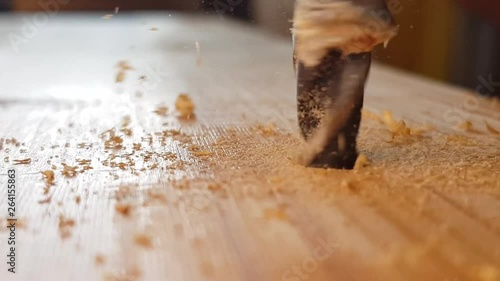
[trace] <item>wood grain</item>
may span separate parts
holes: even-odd
[[[0,40],[0,88],[0,138],[4,138],[0,152],[0,210],[3,225],[6,217],[6,171],[10,166],[18,171],[18,217],[24,224],[18,231],[18,272],[14,276],[7,272],[5,262],[0,263],[0,280],[319,280],[499,280],[500,224],[499,137],[488,131],[483,122],[500,129],[499,101],[482,99],[466,91],[396,71],[380,65],[373,66],[366,98],[366,107],[359,140],[362,152],[372,161],[368,167],[354,171],[308,169],[295,164],[293,160],[300,148],[295,109],[295,79],[291,59],[291,42],[271,37],[241,23],[175,15],[139,14],[102,20],[98,14],[72,16],[59,14],[15,50],[8,40]],[[421,135],[393,136],[379,120],[382,110],[389,110],[412,129],[423,128]],[[196,106],[196,119],[188,121],[177,119],[174,104],[179,93],[189,93]],[[22,34],[23,16],[0,16],[0,34],[3,38],[11,32]],[[118,62],[125,59],[134,69],[125,71],[124,83],[115,83]],[[110,135],[100,135],[112,128],[122,141],[120,149],[105,148]],[[55,184],[44,195],[45,182],[40,172],[54,168]],[[78,167],[75,177],[65,176],[64,164]],[[7,232],[0,231],[0,251],[5,254]],[[162,105],[170,108],[166,117],[152,112]],[[60,217],[75,220],[75,226],[60,226]],[[30,165],[14,165],[14,160],[31,159]],[[468,132],[459,126],[467,120],[474,126]],[[20,146],[5,143],[13,137]],[[130,206],[128,216],[121,206]]]

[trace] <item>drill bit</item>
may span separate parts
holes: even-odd
[[[368,77],[371,61],[371,51],[378,44],[387,42],[397,33],[397,29],[383,0],[298,0],[295,7],[294,24],[294,63],[297,73],[298,120],[303,135],[307,142],[300,161],[307,166],[343,169],[352,169],[358,155],[356,141],[360,125],[365,83]]]

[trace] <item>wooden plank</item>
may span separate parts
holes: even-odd
[[[5,224],[7,205],[7,168],[17,169],[17,216],[24,225],[17,230],[18,273],[9,274],[6,263],[0,263],[0,280],[382,280],[498,280],[500,256],[498,218],[500,214],[499,137],[486,128],[483,122],[500,129],[499,101],[483,99],[464,90],[433,82],[379,65],[373,67],[367,91],[365,111],[359,141],[361,150],[371,161],[370,166],[352,172],[303,168],[292,161],[302,146],[295,117],[295,84],[290,44],[242,24],[208,18],[143,14],[104,21],[96,14],[74,16],[58,15],[20,45],[1,40],[0,59],[4,70],[0,75],[0,138],[4,138],[0,152],[0,200],[1,224]],[[392,111],[396,120],[403,119],[411,129],[423,129],[421,133],[408,136],[393,136],[379,118],[383,109]],[[187,121],[177,117],[174,103],[181,92],[188,93],[196,104],[196,119]],[[5,16],[0,17],[0,34],[22,34],[23,22],[21,17]],[[134,68],[126,71],[123,83],[116,83],[118,61],[125,60]],[[48,189],[40,171],[54,170],[55,184]],[[5,253],[7,232],[0,231],[0,252]],[[164,104],[169,110],[165,116],[153,112]],[[468,120],[473,126],[467,131],[459,126]],[[31,164],[15,165],[21,159],[31,159]],[[64,165],[77,168],[75,176]],[[110,128],[119,138],[110,139]],[[103,262],[96,264],[96,256]]]

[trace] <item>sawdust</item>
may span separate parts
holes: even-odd
[[[255,130],[261,134],[265,136],[269,136],[273,135],[277,133],[276,131],[277,129],[275,124],[274,123],[270,123],[268,124],[259,124],[255,125]]]
[[[213,156],[214,154],[214,152],[208,151],[197,151],[193,152],[194,157],[195,156],[202,157]]]
[[[465,146],[473,146],[477,143],[475,141],[467,138],[461,135],[448,135],[450,136],[446,136],[446,141],[451,144],[459,144]]]

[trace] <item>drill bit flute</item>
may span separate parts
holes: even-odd
[[[388,8],[383,0],[298,0],[295,9],[293,32],[294,36],[294,57],[298,80],[297,84],[298,118],[301,131],[307,142],[306,147],[301,159],[302,164],[315,167],[349,169],[353,167],[357,157],[356,137],[358,133],[363,103],[364,88],[368,75],[371,62],[371,52],[375,46],[381,43],[385,44],[398,32]]]

